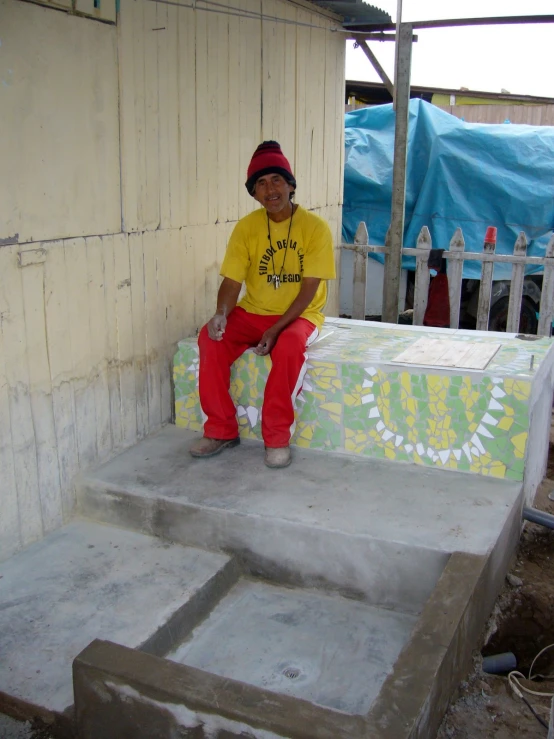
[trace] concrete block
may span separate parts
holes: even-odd
[[[287,695],[352,715],[366,714],[377,696],[386,677],[391,671],[401,650],[408,641],[418,617],[388,609],[377,608],[358,601],[318,591],[283,587],[244,578],[223,598],[205,621],[166,657],[171,660],[274,692]]]
[[[182,633],[188,631],[204,616],[235,581],[238,575],[229,556],[167,543],[133,532],[86,522],[73,522],[0,565],[0,710],[20,718],[38,718],[47,723],[59,721],[69,730],[73,701],[71,661],[94,638],[103,637],[153,653],[165,653]]]
[[[297,449],[292,467],[279,471],[268,471],[263,464],[263,451],[256,442],[246,442],[212,460],[194,460],[185,451],[195,435],[183,429],[168,427],[99,469],[80,478],[77,487],[79,509],[83,515],[183,543],[234,552],[250,572],[273,581],[307,587],[324,587],[380,606],[417,614],[433,590],[451,552],[459,550],[483,554],[493,549],[497,537],[520,498],[521,484],[481,477],[478,484],[469,485],[466,475]]]
[[[551,339],[542,337],[531,342],[522,340],[511,334],[496,334],[493,339],[502,346],[483,371],[396,363],[394,358],[422,337],[490,343],[492,333],[382,324],[342,319],[327,319],[319,340],[308,349],[308,368],[296,409],[297,423],[292,443],[298,447],[415,464],[432,468],[522,481],[527,459],[526,490],[528,501],[534,496],[538,477],[545,466],[548,435],[545,430],[544,398],[537,406],[536,394],[552,393],[554,350]],[[261,415],[265,382],[272,362],[247,351],[232,367],[231,394],[236,405],[241,438],[261,439]],[[174,361],[176,425],[200,432],[203,423],[198,394],[198,349],[196,339],[181,340]]]
[[[254,605],[247,599],[241,603],[240,595],[225,615],[216,613],[195,632],[179,653],[183,660],[202,665],[202,669],[136,652],[111,643],[95,641],[74,662],[77,721],[82,739],[153,739],[176,735],[201,739],[252,737],[256,739],[363,739],[428,739],[435,735],[451,695],[468,666],[473,647],[484,622],[490,574],[488,556],[453,554],[403,649],[395,659],[374,701],[371,695],[372,684],[367,675],[356,686],[354,675],[364,677],[354,657],[351,680],[342,680],[341,664],[335,665],[333,659],[317,658],[307,666],[320,679],[287,689],[270,675],[263,680],[263,667],[278,657],[282,639],[266,646],[260,626],[270,611],[282,619],[273,623],[294,623],[294,606],[262,595],[254,606],[260,617],[254,633],[251,615],[242,634],[238,626],[241,609]],[[319,627],[335,618],[316,609],[307,619],[321,636],[320,654],[337,645],[341,637],[327,635]],[[307,647],[300,639],[291,668],[303,666]],[[247,659],[235,655],[236,638],[248,652]],[[313,653],[317,653],[317,638],[307,637]],[[293,594],[297,604],[313,595]],[[221,649],[209,650],[210,637]],[[217,634],[218,622],[226,635]],[[353,624],[346,618],[346,629]],[[344,644],[347,654],[352,645]]]

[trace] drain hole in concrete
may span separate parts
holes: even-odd
[[[286,668],[283,672],[284,676],[292,680],[298,678],[300,674],[300,670],[296,668]]]

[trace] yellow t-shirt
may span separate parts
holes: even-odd
[[[248,312],[261,315],[283,315],[299,293],[303,276],[322,279],[314,298],[302,316],[321,329],[324,319],[322,311],[327,299],[327,286],[325,280],[336,278],[332,236],[328,224],[319,216],[298,206],[294,212],[290,234],[290,242],[287,247],[290,219],[277,223],[269,220],[272,249],[268,237],[268,223],[267,212],[262,207],[238,221],[232,233],[221,269],[220,274],[237,282],[245,282],[246,293],[238,305]],[[273,274],[280,275],[280,287],[274,289]]]

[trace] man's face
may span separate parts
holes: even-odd
[[[270,173],[259,178],[256,182],[254,190],[254,198],[271,214],[277,214],[289,207],[290,195],[294,190],[293,186],[288,183],[280,174]]]

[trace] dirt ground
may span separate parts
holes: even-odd
[[[511,691],[506,677],[487,675],[481,669],[482,656],[513,652],[517,659],[517,669],[527,676],[532,661],[541,649],[554,642],[554,532],[535,524],[527,524],[521,538],[516,559],[485,630],[482,649],[474,655],[473,670],[459,686],[457,694],[444,719],[436,739],[546,739],[548,732],[539,722],[526,704]],[[551,430],[551,441],[547,476],[537,494],[534,507],[554,514],[554,502],[549,500],[548,494],[554,491],[554,434]],[[550,699],[524,694],[535,710],[548,726],[550,713]],[[544,654],[536,664],[534,670],[546,675],[554,674],[554,648]],[[554,680],[522,683],[540,692],[554,692]]]

